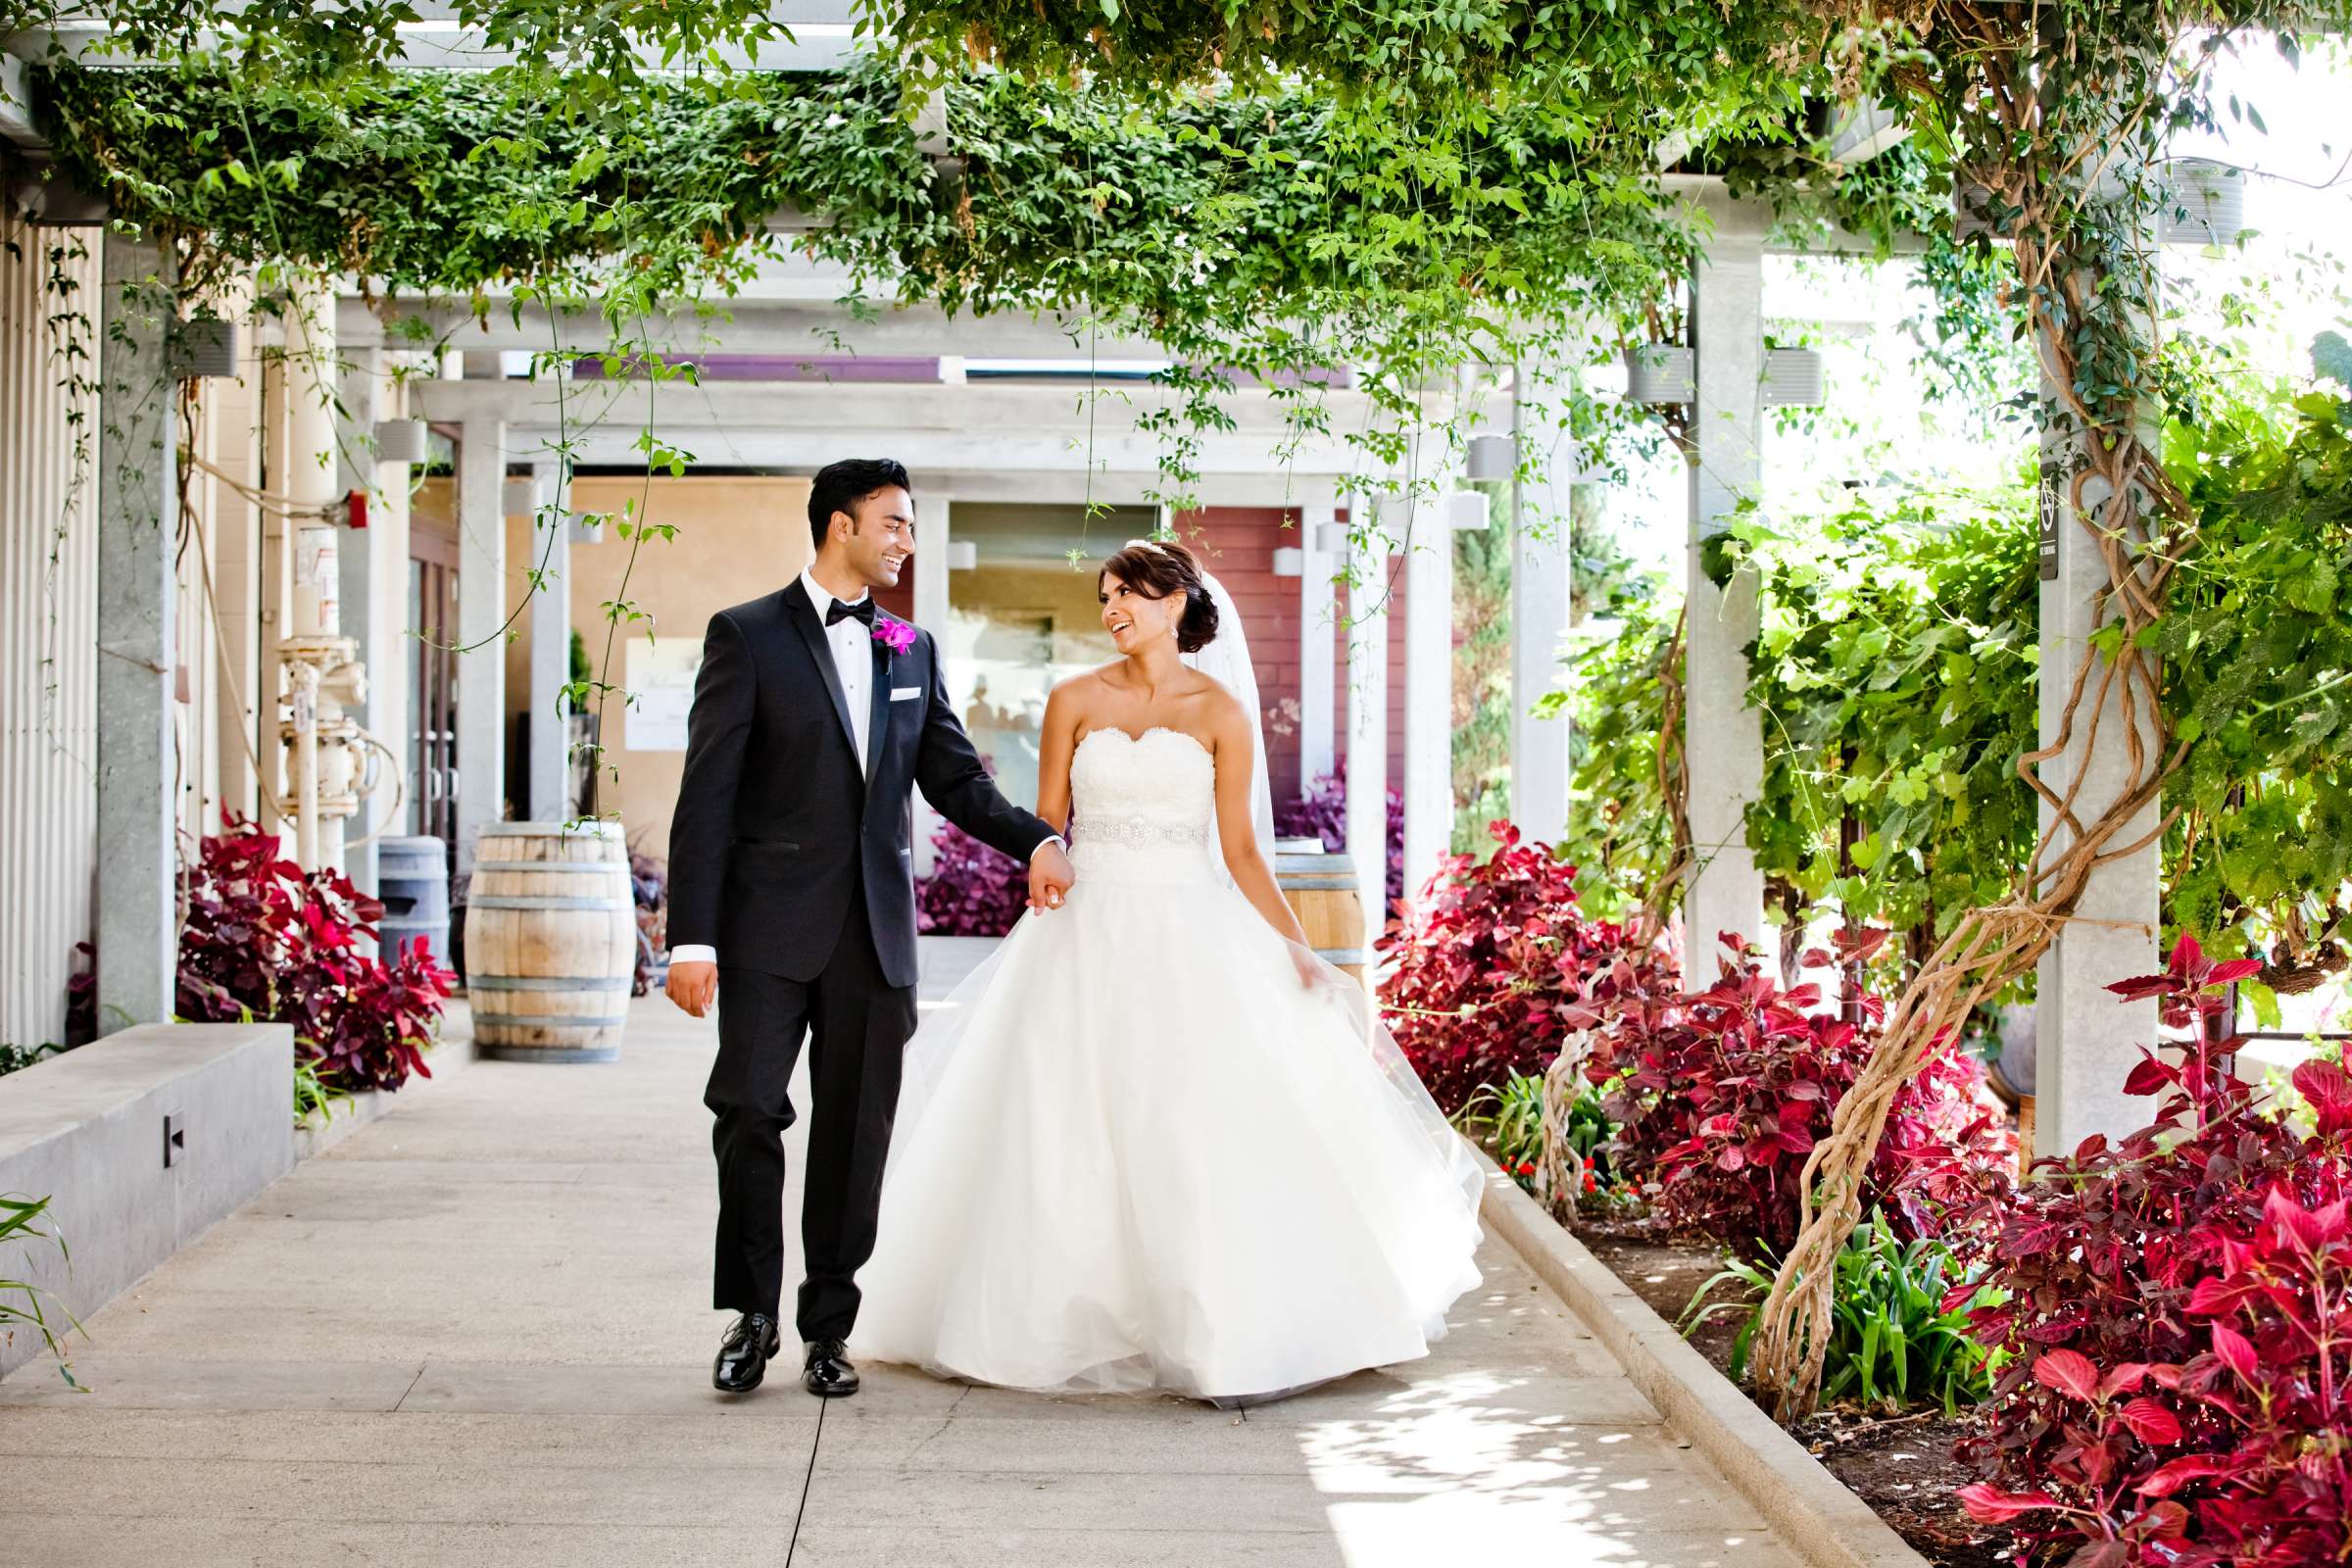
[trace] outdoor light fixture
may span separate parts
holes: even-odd
[[[1643,406],[1690,404],[1695,400],[1694,351],[1690,346],[1652,343],[1628,347],[1625,358],[1628,371],[1627,399]]]
[[[2243,170],[2208,159],[2181,159],[2169,164],[2157,227],[2159,240],[2167,244],[2227,245],[2235,242],[2244,232],[2246,184]]]
[[[1819,407],[1825,402],[1823,358],[1817,350],[1806,348],[1771,348],[1766,351],[1763,402],[1767,407]]]
[[[1505,435],[1479,435],[1471,438],[1467,444],[1465,477],[1472,481],[1496,481],[1510,479],[1515,474],[1517,463],[1516,443],[1512,437]]]
[[[951,571],[965,571],[977,569],[977,542],[969,539],[951,539],[946,546],[947,564]]]
[[[525,475],[506,478],[502,488],[502,513],[511,516],[534,516],[540,504],[538,480],[534,477]]]
[[[1272,556],[1272,572],[1274,576],[1293,578],[1302,577],[1304,572],[1304,550],[1297,546],[1283,546],[1275,549]]]
[[[373,431],[377,462],[416,465],[429,461],[429,424],[423,419],[390,419],[376,421]]]
[[[1486,531],[1491,521],[1490,496],[1480,491],[1455,491],[1446,497],[1446,514],[1451,529],[1457,531]]]
[[[238,366],[239,337],[236,322],[217,318],[200,318],[175,321],[171,333],[174,368],[181,379],[236,376]]]
[[[1318,552],[1328,555],[1345,556],[1349,550],[1348,530],[1346,524],[1335,521],[1313,523],[1312,542]]]

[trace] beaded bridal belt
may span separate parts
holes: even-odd
[[[1102,815],[1078,818],[1074,832],[1074,845],[1111,845],[1132,849],[1194,846],[1205,847],[1210,841],[1209,825],[1199,820],[1171,820],[1136,815]]]
[[[1117,814],[1081,817],[1074,827],[1071,850],[1081,882],[1152,884],[1156,885],[1213,883],[1217,879],[1209,825],[1198,819],[1174,820],[1144,815]]]

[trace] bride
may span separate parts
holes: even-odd
[[[856,1346],[864,1354],[974,1382],[1050,1392],[1166,1391],[1224,1402],[1262,1397],[1426,1353],[1454,1298],[1476,1284],[1478,1171],[1375,1017],[1361,986],[1316,957],[1268,869],[1263,752],[1246,648],[1225,662],[1249,703],[1185,661],[1214,643],[1231,605],[1182,545],[1135,542],[1108,559],[1099,573],[1102,619],[1122,658],[1055,688],[1044,715],[1039,814],[1071,833],[1077,879],[1062,907],[1032,911],[910,1042]]]

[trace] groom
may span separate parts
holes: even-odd
[[[713,1305],[741,1314],[723,1337],[712,1377],[721,1392],[751,1392],[781,1348],[783,1133],[797,1118],[787,1091],[804,1039],[810,1038],[811,1114],[802,1222],[806,1274],[796,1299],[806,1389],[823,1397],[855,1394],[859,1380],[844,1349],[860,1301],[854,1275],[872,1253],[884,1161],[901,1083],[902,1048],[915,1027],[917,964],[910,841],[910,790],[916,787],[948,822],[1028,864],[1032,906],[1058,905],[1074,878],[1061,839],[998,793],[950,705],[932,637],[876,610],[871,591],[896,585],[914,547],[915,512],[906,468],[894,460],[847,460],[817,473],[807,509],[817,548],[811,566],[780,591],[719,612],[709,623],[671,835],[668,998],[699,1018],[723,990],[717,1056],[707,1089],[720,1187]]]

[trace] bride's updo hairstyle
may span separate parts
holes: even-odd
[[[1182,544],[1135,540],[1103,562],[1098,580],[1099,590],[1104,577],[1113,575],[1145,597],[1157,602],[1181,592],[1186,602],[1175,634],[1181,653],[1195,653],[1214,640],[1218,631],[1218,612],[1213,596],[1206,590],[1196,557]]]

